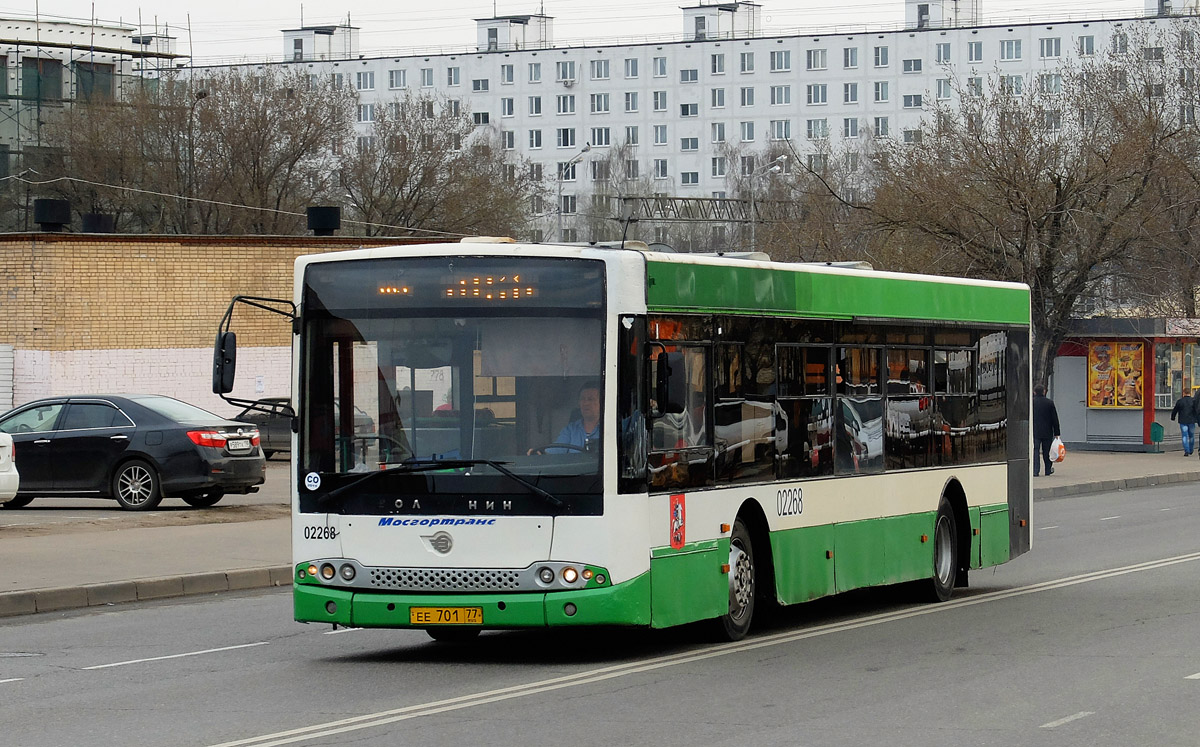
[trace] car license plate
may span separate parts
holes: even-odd
[[[249,439],[231,439],[227,441],[227,448],[232,451],[243,450],[250,449],[251,443]]]
[[[410,607],[410,624],[419,626],[432,625],[483,625],[482,607]]]

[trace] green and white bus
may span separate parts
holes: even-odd
[[[735,641],[748,633],[756,608],[802,602],[852,589],[911,581],[933,600],[946,600],[974,569],[1005,563],[1030,549],[1030,294],[1024,285],[872,271],[865,267],[770,262],[764,255],[708,256],[626,247],[534,245],[468,241],[307,255],[296,260],[294,301],[247,300],[292,316],[294,401],[292,468],[294,611],[297,621],[359,627],[422,628],[438,640],[472,636],[480,630],[600,625],[666,627],[710,619],[717,634]],[[231,392],[235,353],[231,305],[216,342],[214,390]]]

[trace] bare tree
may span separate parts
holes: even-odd
[[[456,101],[411,94],[376,107],[370,133],[360,138],[338,158],[340,182],[355,217],[363,222],[368,235],[403,229],[461,234],[478,233],[518,236],[526,235],[527,216],[533,195],[541,193],[542,184],[526,163],[502,143],[502,133],[490,127],[477,127],[468,111],[459,108]]]

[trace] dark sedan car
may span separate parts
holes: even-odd
[[[277,453],[289,454],[291,447],[291,422],[294,414],[289,397],[270,397],[255,401],[256,405],[245,409],[235,417],[236,421],[250,423],[258,427],[261,435],[262,449],[267,459]],[[354,407],[353,428],[356,437],[367,437],[375,433],[374,420],[358,406]],[[338,419],[338,405],[334,403],[335,419]]]
[[[178,497],[194,507],[214,506],[227,493],[254,493],[265,478],[265,465],[256,426],[232,421],[184,402],[160,395],[129,394],[117,396],[98,395],[48,398],[30,402],[0,416],[0,431],[11,434],[21,478],[18,495],[2,505],[11,508],[25,506],[37,496],[113,497],[124,509],[143,510],[155,507],[165,495]]]

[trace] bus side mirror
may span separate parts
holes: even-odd
[[[218,333],[214,347],[214,363],[212,385],[214,394],[226,394],[231,392],[233,388],[236,364],[236,333],[229,331]]]

